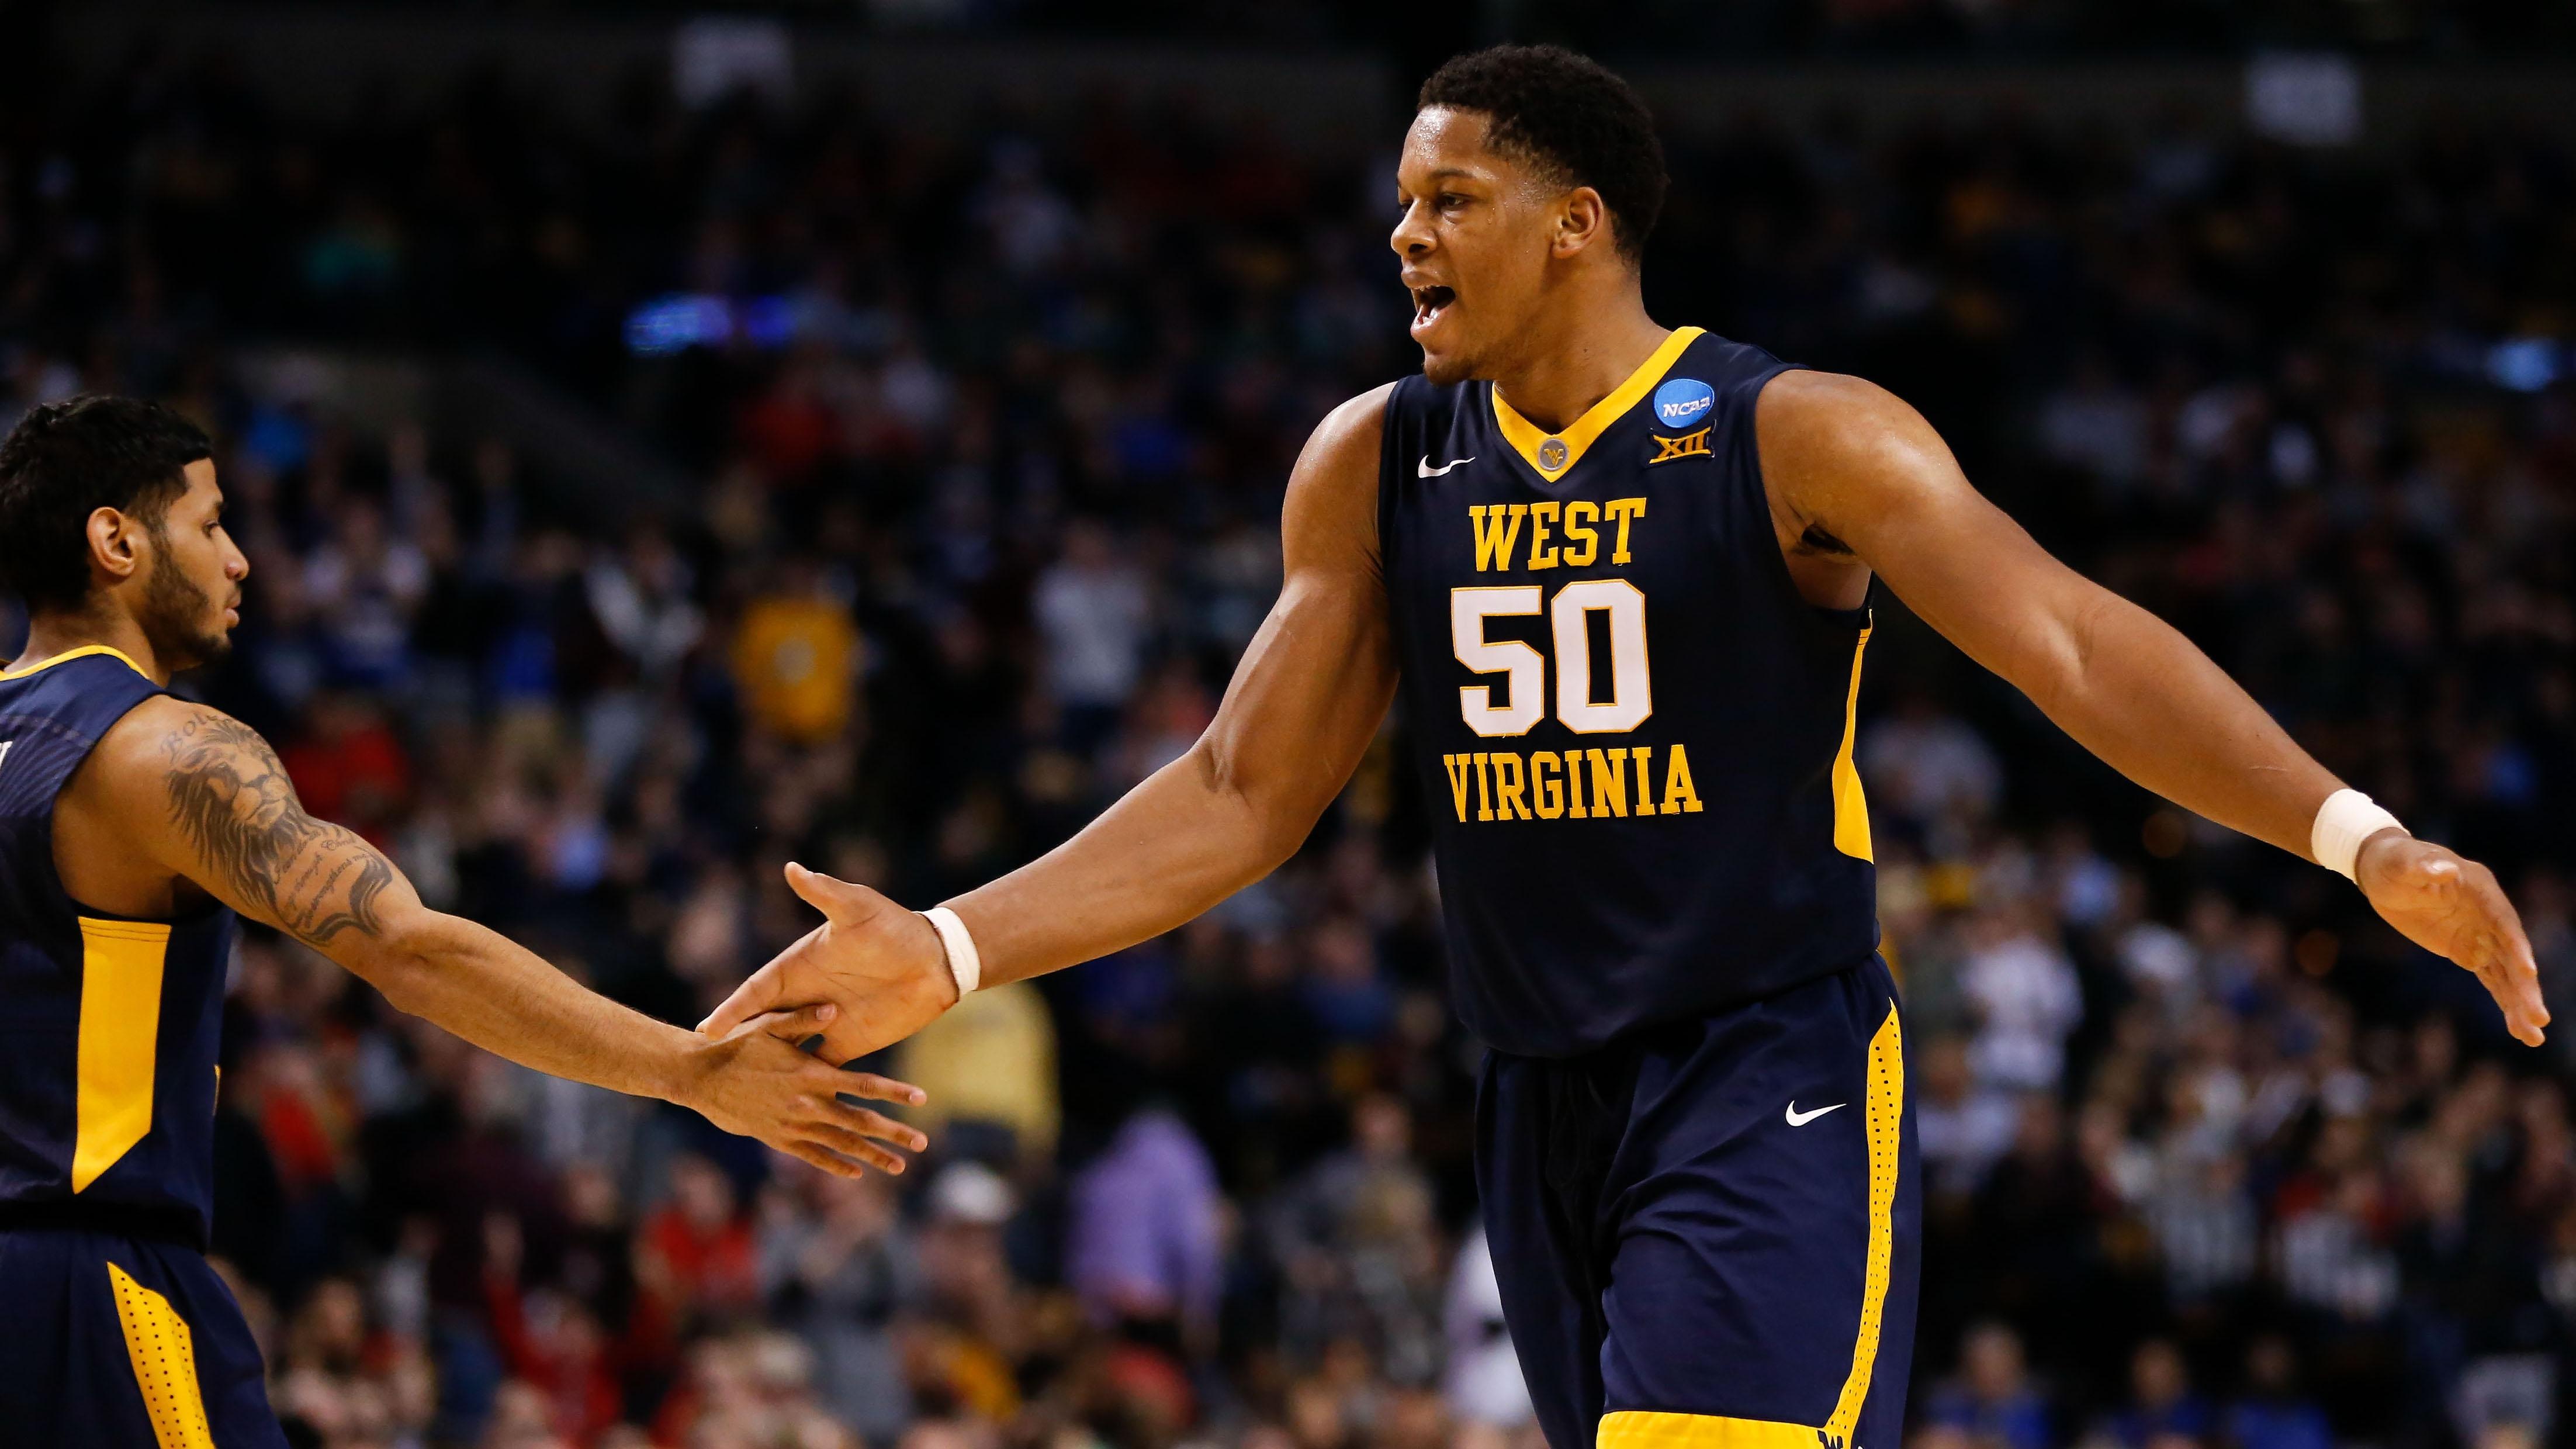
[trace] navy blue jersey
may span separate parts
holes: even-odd
[[[1382,558],[1411,736],[1430,806],[1455,996],[1466,1025],[1500,1051],[1549,1058],[1583,1053],[1635,1029],[1760,998],[1861,963],[1878,943],[1869,829],[1852,753],[1852,715],[1869,615],[1814,608],[1798,594],[1777,543],[1760,474],[1753,418],[1757,394],[1785,365],[1760,350],[1684,327],[1585,417],[1553,436],[1517,416],[1489,383],[1399,382],[1385,412],[1379,498]]]
[[[0,673],[0,1205],[49,1205],[75,1218],[95,1204],[102,1220],[148,1218],[175,1224],[179,1235],[204,1239],[211,1205],[212,1139],[221,1003],[234,926],[232,911],[216,906],[175,921],[140,920],[93,909],[73,900],[56,874],[51,823],[59,791],[103,735],[134,706],[162,691],[119,652],[94,645]]]

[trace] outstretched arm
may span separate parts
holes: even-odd
[[[137,854],[326,955],[377,987],[395,1005],[509,1059],[557,1076],[688,1105],[722,1125],[847,1176],[862,1162],[900,1172],[902,1161],[870,1138],[920,1148],[919,1134],[876,1113],[839,1103],[839,1093],[913,1102],[915,1090],[883,1079],[840,1072],[791,1044],[827,1029],[832,1013],[820,1009],[766,1018],[719,1042],[647,1017],[597,995],[516,944],[473,922],[428,909],[390,861],[352,831],[307,815],[275,754],[254,730],[210,708],[162,697],[137,707],[103,742],[79,785],[126,831]]]
[[[1021,979],[1107,954],[1177,927],[1274,869],[1293,853],[1352,773],[1390,703],[1397,676],[1377,555],[1375,507],[1384,388],[1342,404],[1317,428],[1292,473],[1282,524],[1285,575],[1281,595],[1239,664],[1214,722],[1188,753],[1141,783],[1074,838],[1038,861],[949,902],[975,938],[986,983]],[[925,921],[879,894],[790,866],[789,885],[826,914],[826,924],[752,977],[703,1027],[721,1033],[764,1011],[824,999],[842,1003],[842,1021],[826,1035],[826,1051],[845,1060],[910,1035],[957,999],[939,940]]]
[[[1767,386],[1756,409],[1762,464],[1784,534],[1846,546],[1922,618],[1976,661],[2015,684],[2075,740],[2137,783],[2208,818],[2312,860],[2311,830],[2321,804],[2342,785],[2195,646],[2158,618],[2065,567],[1970,485],[1936,432],[1909,406],[1867,381],[1792,371]],[[2444,848],[2386,828],[2362,843],[2355,876],[2375,908],[2406,936],[2477,974],[2499,1003],[2515,1036],[2536,1046],[2548,1019],[2528,941],[2490,870]]]

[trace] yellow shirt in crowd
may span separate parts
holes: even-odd
[[[772,595],[752,602],[746,609],[733,642],[732,665],[749,717],[764,731],[794,743],[817,743],[839,736],[850,723],[863,641],[846,610],[825,598]]]

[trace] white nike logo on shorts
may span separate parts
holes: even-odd
[[[1471,457],[1454,460],[1438,468],[1434,468],[1429,465],[1428,456],[1424,455],[1418,463],[1418,477],[1425,478],[1442,476],[1461,464],[1473,462],[1475,458]]]
[[[1804,1125],[1818,1117],[1839,1109],[1848,1103],[1839,1103],[1802,1113],[1798,1111],[1793,1100],[1787,1107],[1785,1117],[1787,1124],[1792,1127],[1799,1127]]]

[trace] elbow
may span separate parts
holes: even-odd
[[[2047,717],[2064,725],[2071,716],[2081,716],[2093,692],[2102,628],[2101,604],[2119,602],[2105,592],[2100,600],[2092,601],[2048,622],[2043,632],[2029,641],[2021,666],[2013,671],[2015,683]]]
[[[427,919],[388,922],[380,933],[366,938],[353,950],[333,953],[345,967],[377,990],[394,1008],[412,1016],[425,1014],[439,957],[444,954],[428,912],[418,913]]]
[[[1217,745],[1212,735],[1200,738],[1186,761],[1202,789],[1240,822],[1248,881],[1268,875],[1294,856],[1320,816],[1324,803],[1295,799],[1284,772],[1253,770],[1234,752]]]

